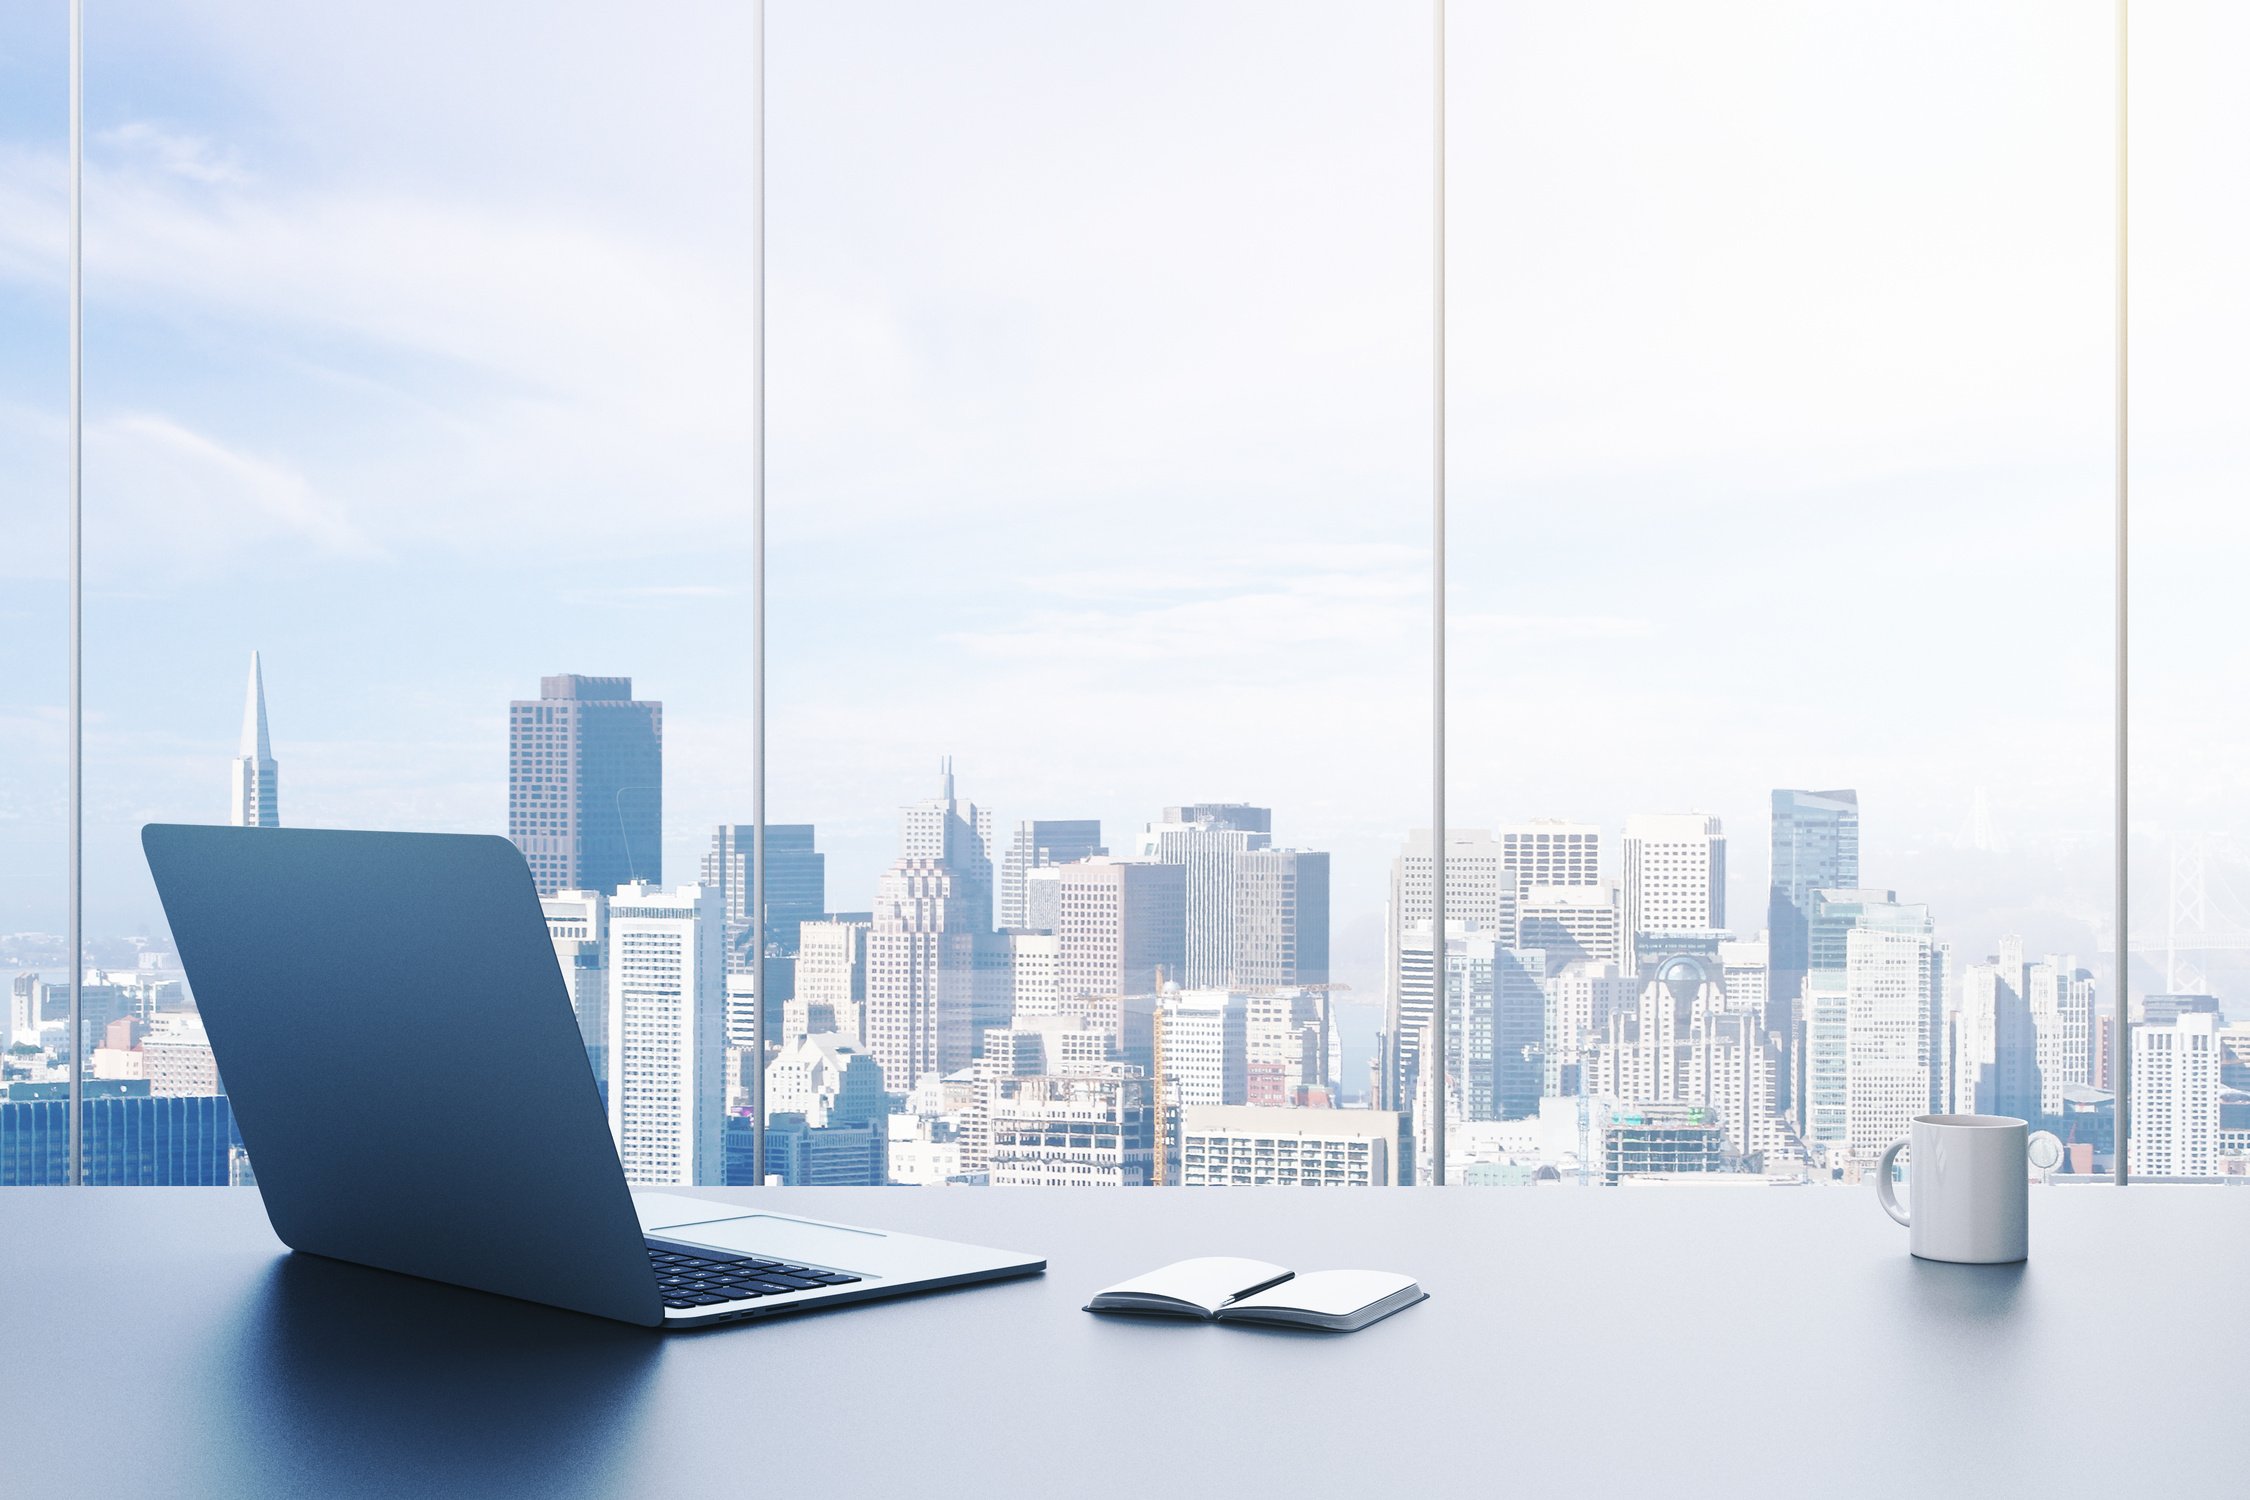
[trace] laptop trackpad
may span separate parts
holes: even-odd
[[[880,1231],[827,1224],[763,1212],[727,1213],[733,1205],[662,1194],[636,1195],[636,1208],[648,1232],[683,1242],[866,1274],[879,1271],[880,1249],[887,1236]]]

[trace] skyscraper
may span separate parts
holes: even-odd
[[[609,904],[608,1105],[610,1124],[628,1180],[642,1185],[718,1183],[721,1178],[725,1030],[721,915],[716,893],[694,885],[669,890],[641,882],[619,886]]]
[[[990,812],[957,798],[951,761],[942,762],[940,796],[902,809],[901,855],[880,880],[867,941],[867,1002],[864,1014],[867,1045],[882,1069],[887,1090],[908,1093],[927,1073],[951,1073],[970,1064],[986,1031],[1006,1025],[1011,1000],[1007,948],[994,932]]]
[[[1943,1076],[1943,996],[1931,921],[1927,905],[1898,903],[1894,891],[1816,890],[1810,919],[1804,1024],[1807,1051],[1804,1133],[1807,1145],[1826,1151],[1832,1163],[1846,1156],[1867,1162],[1903,1133],[1912,1116],[1939,1108]]]
[[[633,700],[631,677],[543,676],[540,699],[513,701],[509,714],[509,835],[526,857],[542,896],[568,889],[608,891],[633,882],[661,883],[662,777],[662,708],[659,702]]]
[[[1618,893],[1614,883],[1589,886],[1525,887],[1519,899],[1517,922],[1519,946],[1547,952],[1550,972],[1574,962],[1621,962],[1625,950]]]
[[[1719,818],[1703,814],[1641,814],[1627,818],[1623,836],[1623,933],[1626,963],[1634,964],[1633,939],[1640,934],[1711,930],[1725,928],[1725,840]]]
[[[1960,1113],[2004,1114],[2034,1120],[2038,1117],[2040,1089],[2036,1032],[2031,1020],[2025,990],[2027,974],[2020,937],[2003,937],[1999,953],[1967,966],[1961,975],[1961,994],[1952,1018],[1952,1051],[1951,1108]]]
[[[1384,1085],[1378,1107],[1406,1110],[1415,1096],[1422,1036],[1435,1010],[1432,977],[1434,863],[1430,830],[1412,830],[1392,866],[1386,923]],[[1446,934],[1450,939],[1482,934],[1514,947],[1518,930],[1519,880],[1503,861],[1499,839],[1474,829],[1448,829],[1446,844]]]
[[[607,968],[608,902],[603,892],[561,891],[541,902],[557,960],[597,1078],[606,1080],[608,984]]]
[[[1949,1106],[1958,1112],[2010,1115],[2034,1121],[2060,1119],[2064,1088],[2089,1083],[2093,1075],[2093,977],[2070,958],[2050,955],[2039,963],[2026,962],[2020,937],[2003,937],[1999,953],[1964,969],[1958,1006],[1953,1013],[1953,1070]]]
[[[1503,863],[1515,871],[1523,886],[1595,890],[1600,887],[1599,864],[1600,829],[1595,825],[1552,819],[1539,819],[1501,826],[1499,836]]]
[[[1003,856],[997,924],[1004,929],[1036,927],[1026,908],[1025,883],[1029,871],[1108,853],[1103,845],[1099,820],[1021,820],[1015,825]]]
[[[1473,1121],[1515,1119],[1537,1114],[1541,1092],[1546,1023],[1545,953],[1513,948],[1492,934],[1474,934],[1448,943],[1449,1024],[1450,1058],[1466,1119]]]
[[[1648,959],[1639,978],[1639,993],[1632,1005],[1610,1005],[1599,1039],[1586,1049],[1584,1068],[1588,1094],[1610,1096],[1635,1106],[1653,1103],[1703,1105],[1714,1112],[1723,1127],[1729,1154],[1771,1165],[1798,1154],[1776,1107],[1776,1074],[1781,1055],[1752,1010],[1735,1005],[1724,989],[1722,967],[1714,960],[1688,954]]]
[[[1230,981],[1234,964],[1239,864],[1245,853],[1270,847],[1270,810],[1245,804],[1198,804],[1168,807],[1162,820],[1148,826],[1140,841],[1141,856],[1185,868],[1185,962],[1180,981],[1190,987],[1221,987]]]
[[[864,1003],[867,995],[867,946],[871,921],[851,916],[837,916],[801,923],[795,970],[794,1000],[808,1006],[826,1006],[835,1030],[861,1046],[865,1045]]]
[[[766,858],[764,939],[769,952],[791,957],[798,952],[802,923],[819,920],[826,912],[825,856],[816,850],[813,824],[767,824],[765,831]],[[701,883],[718,891],[725,916],[725,947],[729,972],[748,972],[753,956],[749,950],[754,869],[754,825],[721,823],[714,828],[711,844],[702,858]]]
[[[1768,1028],[1787,1040],[1794,1034],[1795,1009],[1808,965],[1808,937],[1813,891],[1824,889],[1856,889],[1859,885],[1859,813],[1856,790],[1813,791],[1776,789],[1771,792],[1771,845],[1768,918],[1769,943]]]
[[[279,827],[277,791],[279,771],[271,750],[260,653],[253,651],[240,744],[232,765],[232,825],[240,827]]]
[[[930,860],[943,864],[954,874],[958,897],[966,903],[970,922],[988,932],[993,929],[994,885],[991,852],[993,828],[991,811],[957,798],[951,757],[941,761],[941,789],[939,797],[902,808],[902,860]]]
[[[1162,1021],[1158,1032],[1162,1074],[1168,1096],[1160,1102],[1170,1106],[1246,1103],[1247,1093],[1247,1004],[1244,996],[1226,990],[1189,990],[1165,995],[1161,1003]]]
[[[2127,1146],[2129,1171],[2136,1176],[2207,1176],[2216,1173],[2220,1097],[2218,1016],[2201,1012],[2179,1014],[2169,1025],[2143,1022],[2132,1027],[2130,1131]]]
[[[2040,962],[2026,966],[2025,1001],[2032,1027],[2039,1089],[2037,1104],[2040,1119],[2060,1119],[2064,1089],[2091,1082],[2092,1026],[2095,997],[2092,973],[2077,966],[2073,956],[2048,955]]]
[[[1104,856],[1061,867],[1057,971],[1061,999],[1154,994],[1160,980],[1176,983],[1185,959],[1187,869],[1181,864]]]
[[[1327,1034],[1330,1009],[1325,995],[1301,989],[1255,991],[1246,997],[1245,1045],[1247,1102],[1270,1106],[1300,1105],[1316,1091],[1325,1102],[1331,1073]]]
[[[1236,858],[1236,907],[1229,984],[1239,988],[1298,987],[1329,982],[1330,856],[1320,851],[1261,849],[1244,853]]]
[[[909,1092],[925,1075],[950,1073],[970,1064],[986,1031],[1006,1025],[1011,1000],[1006,948],[980,919],[985,910],[973,878],[936,859],[900,859],[880,879],[867,940],[867,1000],[863,1017],[868,1048],[882,1069],[887,1090]]]
[[[1554,973],[1555,956],[1550,952],[1546,954],[1550,972],[1542,987],[1546,995],[1542,1092],[1547,1097],[1571,1097],[1582,1093],[1582,1058],[1587,1048],[1608,1033],[1610,1015],[1633,1009],[1640,1002],[1640,980],[1624,974],[1617,962],[1575,961]]]

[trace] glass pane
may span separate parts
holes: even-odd
[[[0,1185],[67,1182],[68,983],[72,962],[67,945],[68,113],[67,13],[60,7],[15,7],[0,15],[0,975],[8,1004],[0,1030]]]
[[[1108,1184],[1253,1180],[1391,1182],[1400,1170],[1396,1116],[1366,1109],[1383,968],[1386,867],[1401,831],[1429,820],[1428,29],[1421,18],[1345,4],[1160,5],[1090,10],[897,5],[778,8],[773,19],[771,346],[772,820],[825,855],[827,921],[800,925],[770,1091],[776,1176],[823,1181],[821,1131],[880,1130],[891,1181]]]
[[[2250,173],[2250,107],[2237,83],[2250,54],[2250,16],[2227,4],[2188,4],[2136,8],[2132,44],[2132,545],[2132,1024],[2128,1164],[2133,1177],[2240,1178],[2250,1174],[2250,801],[2239,768],[2249,731],[2229,684],[2241,655],[2232,599],[2246,532],[2241,499],[2250,486],[2250,448],[2240,421],[2250,390],[2239,352],[2250,339],[2250,295],[2245,294],[2240,255],[2250,230],[2241,195],[2211,188]]]
[[[540,8],[528,48],[525,13],[424,3],[319,6],[233,0],[193,12],[139,2],[97,7],[89,48],[88,920],[114,1021],[94,1069],[122,1094],[216,1096],[217,1080],[137,843],[147,820],[514,834],[533,854],[592,1065],[644,1044],[670,1049],[661,1065],[606,1073],[611,1118],[636,1181],[719,1181],[728,1067],[719,895],[699,887],[700,828],[747,817],[749,38],[739,6],[647,15],[611,2]],[[192,1159],[154,1168],[190,1182],[240,1180],[249,1164],[199,1134]],[[381,953],[311,955],[308,983],[363,974]],[[606,935],[661,968],[624,973],[600,944]]]
[[[1856,1181],[1915,1112],[1947,1107],[2022,1114],[2060,1131],[2101,1110],[2091,1022],[2112,986],[2099,950],[2109,908],[2112,8],[2096,4],[1854,8],[1724,5],[1460,8],[1454,37],[1451,736],[1457,855],[1480,874],[1452,916],[1473,1031],[1454,1094],[1456,1180],[1608,1182],[1651,1175]]]

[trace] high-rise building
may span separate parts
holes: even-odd
[[[551,940],[588,1055],[597,1077],[606,1081],[606,1057],[608,1025],[607,929],[608,901],[603,892],[568,890],[543,898],[541,902]]]
[[[1184,869],[1184,972],[1176,978],[1189,987],[1201,988],[1227,985],[1234,970],[1239,893],[1239,867],[1244,854],[1271,847],[1269,809],[1233,804],[1202,804],[1166,808],[1164,820],[1148,826],[1140,840],[1140,856]]]
[[[1518,1119],[1536,1115],[1541,1094],[1546,1024],[1545,957],[1543,951],[1512,948],[1494,934],[1472,933],[1448,942],[1449,1036],[1453,1077],[1457,1078],[1464,1117],[1470,1121]]]
[[[902,808],[901,859],[934,861],[950,870],[968,922],[984,932],[994,930],[994,875],[991,851],[993,828],[991,811],[957,797],[952,761],[949,756],[941,762],[941,789],[938,797]]]
[[[1330,858],[1326,852],[1262,848],[1242,853],[1235,862],[1236,896],[1232,959],[1227,983],[1236,988],[1301,987],[1329,982]]]
[[[1332,1102],[1329,1090],[1331,1067],[1327,1036],[1330,1011],[1324,994],[1304,989],[1254,990],[1246,996],[1245,1047],[1247,1101],[1252,1104],[1278,1107],[1310,1103],[1316,1096],[1322,1103]]]
[[[35,1043],[39,1032],[42,1004],[46,986],[37,971],[28,971],[15,976],[11,986],[7,1033],[0,1041],[0,1049],[21,1039]]]
[[[1056,933],[1031,930],[1011,930],[1007,932],[1012,999],[1011,1024],[1017,1025],[1063,1014],[1063,1000],[1061,984],[1061,939]]]
[[[1215,803],[1172,805],[1164,808],[1161,823],[1168,825],[1196,825],[1268,835],[1272,832],[1270,809],[1246,803]]]
[[[1381,1187],[1394,1185],[1394,1159],[1401,1124],[1396,1112],[1363,1110],[1306,1110],[1232,1106],[1191,1106],[1182,1112],[1180,1182],[1186,1186],[1336,1186]]]
[[[2179,1014],[2170,1024],[2140,1023],[2131,1028],[2131,1107],[2127,1149],[2129,1173],[2138,1176],[2209,1176],[2217,1172],[2221,1057],[2216,1016],[2205,1011]]]
[[[1161,982],[1174,982],[1186,966],[1185,905],[1189,871],[1183,863],[1099,857],[1059,867],[1058,978],[1062,998],[1154,994]]]
[[[1720,818],[1699,814],[1640,814],[1628,818],[1623,833],[1622,925],[1628,966],[1635,963],[1631,942],[1637,934],[1713,930],[1725,928],[1725,843]]]
[[[1617,1099],[1630,1106],[1690,1104],[1705,1107],[1724,1132],[1727,1155],[1769,1163],[1798,1157],[1777,1102],[1780,1049],[1765,1032],[1755,1011],[1733,1005],[1723,986],[1723,968],[1713,959],[1682,953],[1645,961],[1634,1004],[1610,1007],[1603,1032],[1584,1052],[1585,1092]]]
[[[1774,789],[1771,794],[1771,849],[1767,928],[1770,947],[1768,1028],[1785,1038],[1794,1034],[1796,1009],[1809,963],[1809,926],[1815,890],[1859,888],[1859,814],[1856,791]]]
[[[1808,929],[1808,970],[1803,1028],[1807,1047],[1803,1128],[1807,1144],[1824,1152],[1833,1164],[1845,1157],[1868,1162],[1902,1134],[1913,1116],[1942,1106],[1944,1030],[1942,985],[1928,907],[1897,902],[1895,892],[1857,889],[1815,891]]]
[[[158,1016],[149,1035],[141,1043],[147,1079],[154,1097],[189,1097],[215,1095],[224,1092],[201,1016],[190,1012]]]
[[[901,858],[880,879],[867,940],[865,1026],[867,1042],[891,1092],[908,1092],[927,1074],[949,1074],[970,1064],[986,1031],[1006,1024],[1012,999],[1006,946],[987,924],[989,887],[980,888],[974,869],[959,869],[931,858]]]
[[[232,762],[232,825],[240,827],[278,827],[278,766],[272,755],[259,652],[253,652],[238,754]]]
[[[1415,1096],[1423,1035],[1434,1013],[1431,957],[1435,866],[1429,829],[1412,830],[1393,862],[1386,913],[1385,1035],[1379,1107],[1408,1111]],[[1500,841],[1491,834],[1471,829],[1448,829],[1446,843],[1446,931],[1450,936],[1487,935],[1514,947],[1518,930],[1519,881],[1502,859]]]
[[[942,761],[940,795],[902,809],[900,857],[880,880],[867,943],[867,999],[864,1013],[867,1042],[892,1093],[909,1093],[927,1074],[951,1074],[970,1065],[987,1030],[1006,1025],[1012,1000],[1007,943],[993,929],[992,821],[990,812],[958,797],[951,758]]]
[[[716,892],[695,885],[669,889],[635,881],[619,886],[609,902],[608,1105],[610,1124],[628,1180],[644,1186],[720,1182],[726,1039],[722,915]]]
[[[1967,967],[1961,973],[1959,999],[1951,1015],[1952,1037],[1951,1108],[1957,1112],[2008,1115],[2035,1121],[2055,1111],[2043,1111],[2039,1029],[2032,1016],[2029,1000],[2030,965],[2025,962],[2022,939],[2012,935],[2001,938],[1999,952]]]
[[[1625,949],[1618,889],[1613,885],[1525,887],[1517,907],[1518,947],[1546,951],[1550,971],[1574,963],[1622,963]]]
[[[804,1115],[791,1111],[769,1111],[764,1138],[764,1163],[767,1183],[785,1186],[842,1187],[887,1185],[887,1121],[863,1125],[811,1126]],[[730,1115],[726,1123],[727,1185],[750,1185],[753,1149],[751,1122],[747,1115]]]
[[[838,915],[800,923],[795,964],[793,1001],[827,1007],[834,1028],[857,1045],[866,1046],[863,1009],[867,996],[868,939],[872,918]]]
[[[1641,987],[1639,979],[1625,974],[1616,962],[1575,961],[1550,974],[1544,984],[1546,1008],[1542,1069],[1542,1097],[1573,1097],[1583,1092],[1582,1060],[1587,1048],[1609,1033],[1609,1016],[1632,1010],[1638,1003]]]
[[[2048,955],[2040,962],[2025,966],[2024,1000],[2032,1030],[2038,1083],[2037,1118],[2053,1120],[2060,1118],[2065,1089],[2091,1082],[2093,1013],[2095,1008],[2095,988],[2092,973],[2077,966],[2074,956]]]
[[[1521,885],[1587,892],[1600,890],[1600,829],[1595,825],[1552,819],[1539,819],[1501,826],[1498,833],[1502,863],[1514,871]]]
[[[997,925],[1007,929],[1035,929],[1042,925],[1028,919],[1025,884],[1029,871],[1109,853],[1103,844],[1099,819],[1078,820],[1022,820],[1015,825],[1003,855]]]
[[[1242,994],[1224,990],[1186,990],[1166,994],[1161,1001],[1161,1022],[1158,1032],[1166,1106],[1243,1104],[1247,1096],[1247,1001]]]
[[[222,1095],[156,1096],[148,1079],[106,1080],[87,1078],[82,1085],[82,1181],[89,1186],[229,1186],[234,1127],[230,1101]],[[12,1082],[0,1094],[0,1186],[59,1186],[68,1184],[69,1086],[64,1082]]]
[[[1716,948],[1728,1008],[1756,1015],[1777,1038],[1786,1034],[1785,1029],[1774,1025],[1770,1016],[1770,941],[1765,935],[1755,939],[1722,939]],[[1782,1101],[1787,1104],[1786,1090]]]
[[[1047,866],[1026,871],[1023,877],[1023,921],[1020,930],[1039,933],[1053,934],[1060,919],[1060,887],[1061,871],[1059,866]]]
[[[765,1097],[769,1111],[801,1113],[811,1127],[880,1124],[888,1115],[889,1107],[880,1067],[870,1055],[836,1034],[813,1034],[790,1039],[767,1066]]]
[[[820,919],[826,912],[825,856],[816,850],[813,824],[767,824],[765,832],[765,883],[764,941],[770,956],[794,956],[799,950],[801,924]],[[718,890],[726,922],[725,949],[729,972],[746,972],[750,967],[751,906],[755,869],[753,824],[717,824],[701,864],[702,885]]]
[[[566,674],[542,677],[540,698],[510,703],[508,835],[524,854],[542,896],[568,889],[608,891],[632,882],[654,885],[662,882],[662,705],[632,698],[632,678]]]
[[[1387,972],[1386,1020],[1377,1104],[1412,1116],[1417,1096],[1428,1092],[1423,1086],[1421,1063],[1437,1011],[1435,1002],[1439,961],[1436,955],[1435,923],[1426,916],[1389,935],[1393,946]],[[1449,945],[1466,942],[1466,928],[1449,923]],[[1427,1126],[1427,1120],[1414,1119],[1417,1132]]]

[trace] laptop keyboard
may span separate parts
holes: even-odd
[[[645,1239],[662,1300],[667,1308],[690,1309],[852,1283],[863,1279],[855,1275],[652,1238]]]

